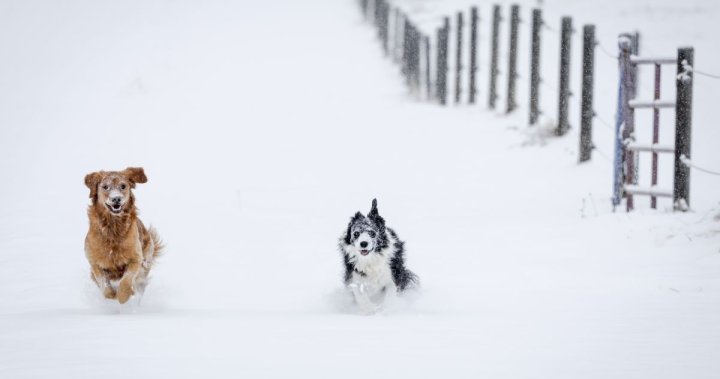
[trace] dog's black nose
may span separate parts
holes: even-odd
[[[113,204],[120,204],[120,203],[122,199],[119,197],[114,197],[116,198],[112,198],[111,200]]]
[[[369,242],[364,241],[360,243],[360,246],[363,248],[367,247],[368,243]]]

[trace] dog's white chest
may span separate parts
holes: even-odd
[[[358,260],[355,264],[356,271],[353,275],[353,283],[361,284],[370,290],[379,291],[383,290],[386,287],[394,285],[392,274],[389,263],[384,256],[376,255],[371,258]]]

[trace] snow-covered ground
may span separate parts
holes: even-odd
[[[519,110],[511,117],[486,110],[488,4],[481,4],[480,105],[442,108],[407,97],[396,67],[383,57],[372,28],[362,19],[355,1],[190,2],[184,1],[65,2],[5,0],[0,5],[0,199],[0,378],[256,377],[641,378],[716,378],[720,370],[720,178],[692,172],[692,212],[674,214],[665,200],[655,212],[641,196],[636,213],[611,212],[611,165],[596,153],[591,163],[577,165],[577,127],[564,138],[547,138],[526,126],[527,62],[530,0],[522,1]],[[88,171],[144,166],[150,181],[135,190],[143,221],[155,225],[169,246],[141,303],[122,307],[103,301],[91,282],[83,250],[88,199],[83,177]],[[573,15],[575,24],[596,22],[600,43],[612,50],[618,33],[638,28],[643,33],[642,52],[670,56],[680,44],[696,46],[696,69],[719,73],[720,4],[713,0],[597,1],[545,0],[545,19],[555,29],[562,14]],[[393,301],[377,316],[360,316],[342,287],[337,239],[355,210],[368,211],[372,197],[378,197],[380,213],[408,244],[408,266],[422,278],[422,289]],[[720,81],[696,77],[692,161],[720,170],[720,133],[713,116],[720,90]],[[616,63],[597,52],[597,111],[609,121],[615,109]],[[543,72],[548,87],[542,94],[547,125],[554,118],[558,36],[548,29],[544,35]],[[432,32],[438,16],[469,6],[470,1],[405,1],[401,3]],[[600,151],[612,153],[612,134],[596,122],[594,137]],[[663,139],[672,134],[672,113],[663,115]],[[666,72],[664,94],[673,97],[672,72]],[[661,161],[661,182],[670,180],[671,164]],[[579,119],[575,98],[571,122],[576,127]],[[573,53],[578,58],[580,35],[575,35]],[[579,93],[577,72],[573,72],[573,89]]]

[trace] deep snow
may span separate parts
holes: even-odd
[[[658,211],[648,210],[648,198],[638,197],[639,211],[613,213],[610,204],[611,168],[597,153],[589,164],[577,165],[577,127],[560,140],[526,128],[526,80],[518,83],[520,108],[512,117],[486,110],[487,49],[480,47],[480,105],[442,108],[408,98],[396,67],[383,57],[371,26],[363,22],[354,1],[188,2],[155,0],[150,2],[6,1],[0,3],[0,171],[2,178],[0,224],[0,377],[339,377],[351,377],[646,378],[714,378],[720,370],[720,213],[717,178],[692,172],[692,213],[672,213],[662,200]],[[135,190],[143,221],[155,225],[168,246],[140,305],[121,307],[103,301],[91,283],[83,250],[88,198],[81,178],[89,171],[143,165],[150,181]],[[695,45],[697,69],[720,72],[720,54],[716,52],[720,6],[713,1],[547,1],[544,18],[557,24],[560,14],[574,15],[576,25],[595,20],[600,41],[612,50],[617,33],[636,27],[643,32],[643,52],[672,56],[679,45]],[[380,213],[407,243],[408,267],[421,276],[422,290],[400,298],[375,317],[360,316],[342,287],[337,239],[354,211],[368,212],[373,197],[378,197]],[[719,131],[712,117],[720,82],[697,78],[695,90],[693,162],[720,169]],[[598,52],[597,112],[610,121],[615,107],[615,63]],[[557,37],[549,29],[544,36],[543,71],[548,88],[542,95],[547,125],[553,119]],[[416,17],[434,17],[470,4],[464,1],[404,1]],[[597,148],[611,154],[611,134],[595,123]],[[528,25],[520,29],[520,73],[526,73]],[[489,4],[481,4],[481,44],[487,47]],[[521,1],[526,22],[532,1]],[[574,100],[571,124],[577,126],[577,104]],[[576,34],[573,55],[578,57],[580,37]]]

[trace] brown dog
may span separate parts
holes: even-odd
[[[136,183],[147,183],[143,168],[128,168],[118,172],[94,172],[85,176],[85,184],[90,190],[91,204],[88,209],[89,227],[85,242],[85,252],[91,267],[91,276],[103,292],[104,296],[109,299],[116,299],[122,304],[138,291],[143,291],[146,279],[153,262],[162,250],[163,246],[155,230],[151,227],[146,229],[138,217],[132,190]]]

